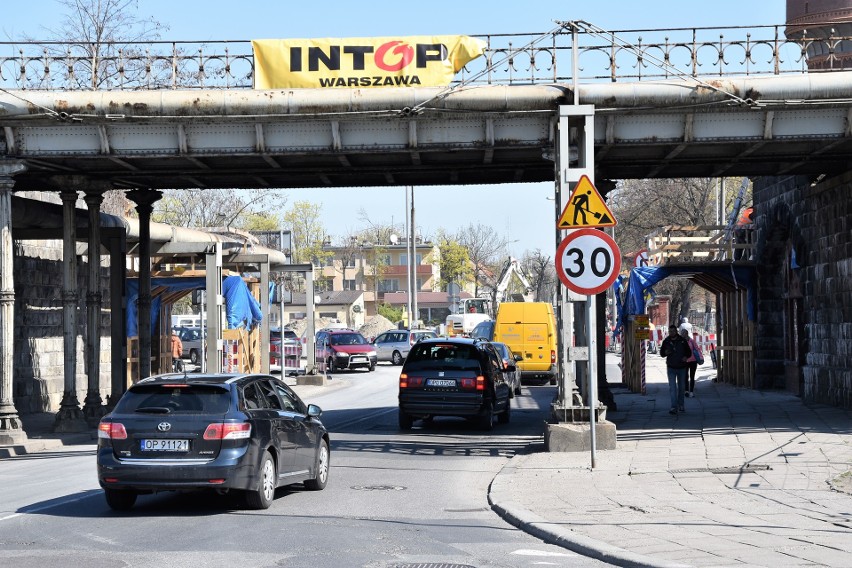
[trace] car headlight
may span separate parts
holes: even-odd
[[[374,357],[377,355],[375,350],[371,351],[369,351],[366,353],[368,357]]]
[[[348,358],[349,356],[349,354],[341,352],[335,352],[335,356],[339,358]]]

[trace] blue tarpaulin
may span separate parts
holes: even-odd
[[[243,327],[251,329],[262,321],[262,314],[259,303],[251,294],[246,284],[240,276],[229,276],[223,279],[223,295],[225,299],[226,317],[226,324],[228,329]],[[169,278],[152,278],[151,285],[152,289],[163,287],[170,292],[185,290],[205,289],[207,280],[203,277],[171,277]],[[138,335],[138,328],[137,305],[139,283],[138,279],[128,279],[126,283],[127,309],[127,337],[133,337]],[[161,303],[161,299],[157,297],[152,299],[151,312],[151,323],[152,329],[156,329]]]
[[[713,267],[676,267],[638,267],[631,269],[630,276],[626,286],[623,302],[618,302],[618,331],[622,329],[624,318],[630,315],[645,314],[646,295],[653,294],[652,286],[669,276],[686,273],[693,274],[698,272],[716,277],[729,282],[731,286],[743,287],[747,289],[747,312],[749,320],[754,320],[756,311],[756,295],[753,272],[750,268],[725,266]],[[613,286],[616,292],[616,298],[624,285],[619,278]]]

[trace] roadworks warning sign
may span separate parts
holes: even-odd
[[[583,175],[575,187],[557,223],[558,229],[573,229],[593,227],[604,227],[615,226],[617,222],[614,216],[595,187],[587,176]]]

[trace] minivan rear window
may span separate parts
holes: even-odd
[[[225,414],[229,408],[231,395],[228,389],[220,386],[210,385],[141,385],[133,387],[121,398],[114,411],[117,414],[126,414],[138,412],[157,414]]]

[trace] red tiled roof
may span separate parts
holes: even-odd
[[[417,301],[419,306],[430,304],[445,306],[449,305],[449,294],[446,292],[417,292]],[[390,292],[384,294],[384,301],[389,304],[394,305],[403,305],[408,303],[408,292]],[[473,297],[468,292],[460,292],[460,298],[468,298]]]

